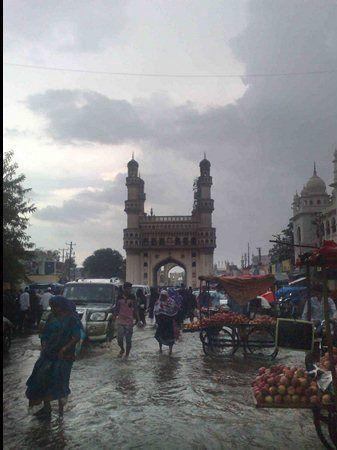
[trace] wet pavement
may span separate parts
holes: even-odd
[[[128,361],[117,359],[118,348],[115,341],[105,347],[100,345],[90,346],[74,364],[71,377],[71,387],[72,393],[66,406],[64,418],[58,419],[56,403],[50,421],[42,420],[28,414],[25,394],[25,383],[39,354],[39,340],[36,335],[14,338],[9,354],[4,361],[4,449],[165,449],[225,449],[236,450],[257,448],[270,449],[322,449],[315,432],[310,412],[295,410],[258,410],[254,407],[250,391],[250,384],[259,367],[266,364],[242,357],[239,353],[233,360],[215,360],[203,354],[198,334],[183,334],[182,339],[174,348],[173,357],[168,357],[166,348],[163,355],[159,355],[153,329],[149,327],[143,330],[135,330],[132,354]],[[277,362],[302,365],[303,353],[288,353],[281,351]]]

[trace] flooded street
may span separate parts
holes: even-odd
[[[150,326],[144,330],[136,330],[134,334],[133,350],[129,361],[117,360],[118,349],[115,340],[106,348],[98,345],[88,348],[74,365],[70,383],[72,391],[62,420],[58,418],[56,404],[53,410],[51,421],[43,421],[27,414],[27,401],[24,394],[26,381],[39,354],[39,340],[36,335],[14,339],[8,356],[4,362],[4,449],[10,449],[143,449],[243,449],[254,448],[277,449],[317,449],[322,448],[315,432],[310,412],[294,410],[255,410],[250,391],[250,384],[261,362],[244,360],[240,354],[232,361],[216,361],[204,356],[198,334],[184,334],[181,341],[174,347],[173,357],[169,359],[166,348],[163,355],[159,355],[157,344],[153,338],[154,330]],[[293,364],[303,363],[303,353],[292,353],[291,359],[282,351],[277,361]]]

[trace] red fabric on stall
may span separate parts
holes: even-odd
[[[259,295],[264,298],[270,303],[274,303],[276,300],[275,294],[271,291],[266,291],[268,292],[264,292],[266,293]]]
[[[296,265],[300,266],[308,264],[311,266],[317,266],[328,269],[337,269],[337,244],[333,241],[324,241],[323,246],[319,248],[314,250],[311,255],[309,255],[302,260],[300,258],[297,262]]]

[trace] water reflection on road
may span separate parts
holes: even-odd
[[[213,360],[203,355],[198,335],[186,334],[174,349],[173,357],[168,357],[167,353],[159,355],[152,328],[135,331],[133,352],[128,362],[117,358],[118,349],[115,342],[106,348],[98,345],[89,348],[74,365],[71,381],[72,394],[69,399],[63,420],[58,419],[56,405],[50,421],[42,421],[27,414],[27,402],[24,396],[26,381],[39,354],[39,341],[36,335],[14,339],[9,357],[4,360],[4,445],[5,449],[142,449],[250,449],[254,448],[275,449],[322,449],[315,433],[310,412],[283,410],[256,410],[251,399],[250,384],[261,362],[243,359],[239,354],[233,361]],[[289,363],[301,363],[304,355],[296,353],[290,356],[282,352],[279,360]]]

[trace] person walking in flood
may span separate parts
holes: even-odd
[[[132,284],[128,282],[124,282],[123,289],[118,298],[117,301],[114,313],[116,317],[117,331],[117,340],[120,350],[118,357],[123,357],[124,354],[126,359],[129,356],[132,344],[132,338],[133,332],[134,320],[139,321],[136,297],[131,292]],[[124,347],[124,341],[126,345]]]
[[[137,325],[143,328],[146,324],[146,320],[145,315],[146,311],[147,301],[146,297],[142,289],[138,288],[136,293],[137,305],[138,316]]]
[[[155,338],[159,344],[159,352],[162,353],[162,346],[164,345],[169,347],[169,355],[172,355],[172,350],[176,339],[175,338],[174,322],[176,318],[179,309],[176,303],[169,295],[167,291],[163,290],[160,294],[159,298],[156,303],[154,307],[154,312],[156,319],[157,325],[157,329],[155,334]]]
[[[27,325],[28,316],[30,309],[30,300],[29,289],[27,286],[24,291],[20,294],[19,299],[19,316],[18,327],[20,332],[24,331]]]
[[[148,316],[151,322],[152,323],[153,323],[154,315],[154,306],[159,297],[159,295],[158,288],[154,287],[151,287],[150,290],[150,295],[149,310],[149,314]]]
[[[34,367],[31,375],[26,382],[27,386],[26,395],[29,401],[29,406],[32,407],[39,405],[43,402],[44,406],[37,414],[50,414],[51,410],[50,401],[58,400],[59,410],[59,414],[63,416],[63,408],[70,393],[70,389],[69,385],[72,366],[75,359],[75,347],[81,336],[81,323],[76,311],[76,307],[74,303],[62,296],[55,296],[50,299],[50,305],[52,313],[48,319],[41,334],[41,354]]]

